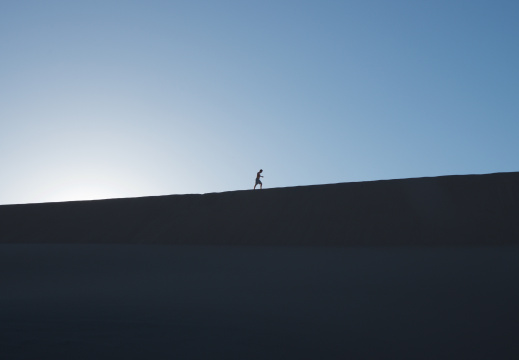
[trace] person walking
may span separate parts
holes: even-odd
[[[262,183],[260,179],[262,177],[263,177],[261,174],[263,171],[261,168],[260,170],[257,174],[257,176],[255,182],[254,189],[256,189],[256,187],[259,183],[260,186],[260,189],[262,189]]]

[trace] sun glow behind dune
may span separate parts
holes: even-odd
[[[48,194],[49,201],[52,202],[78,201],[85,200],[93,200],[113,198],[118,196],[114,196],[117,192],[107,188],[103,187],[99,187],[94,185],[82,184],[77,184],[61,189],[56,189],[55,191]]]
[[[36,187],[29,187],[25,180],[21,185],[27,189],[27,198],[34,199],[26,202],[56,202],[90,200],[140,196],[146,193],[146,189],[152,184],[146,184],[146,179],[135,171],[119,168],[113,164],[98,164],[98,166],[93,166],[87,163],[79,163],[74,166],[70,166],[66,167],[61,164],[51,163],[45,169],[41,169],[37,177],[38,179]]]
[[[52,181],[50,176],[41,186],[45,189],[42,193],[42,202],[57,202],[70,201],[91,200],[111,198],[122,197],[131,190],[129,184],[125,180],[123,174],[98,172],[85,170],[81,172],[76,171],[68,174],[62,168],[61,171],[56,171],[53,178],[61,178],[58,182]],[[139,193],[143,189],[133,189],[135,193]],[[61,176],[56,176],[56,173],[61,173]]]

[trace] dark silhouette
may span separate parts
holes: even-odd
[[[257,174],[257,176],[255,182],[254,189],[256,189],[256,187],[259,183],[260,186],[260,189],[262,189],[262,183],[260,179],[262,177],[263,177],[261,174],[263,171],[261,168],[260,170]]]

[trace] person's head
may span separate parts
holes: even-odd
[[[261,168],[259,172],[261,173],[263,170]]]

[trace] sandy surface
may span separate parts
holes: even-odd
[[[0,206],[0,243],[119,243],[205,245],[281,245],[402,246],[411,245],[424,246],[519,245],[519,173],[454,176],[309,186],[195,195],[182,195],[46,204]]]
[[[0,206],[0,359],[7,359],[331,359],[519,359],[519,173],[505,173],[338,184],[199,195],[184,195],[77,202]]]
[[[371,359],[380,358],[415,359],[517,359],[519,325],[519,247],[471,248],[363,248],[180,246],[106,245],[5,245],[0,245],[0,353],[2,359],[284,359]]]

